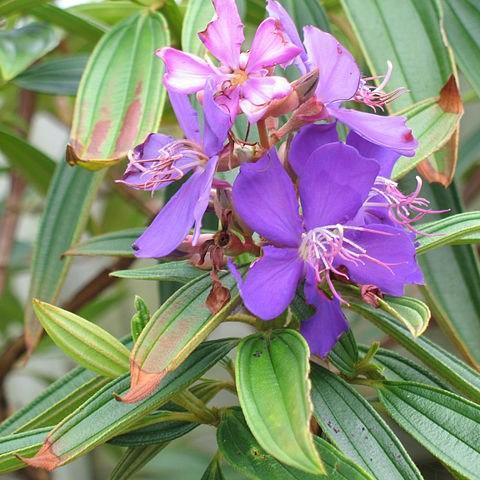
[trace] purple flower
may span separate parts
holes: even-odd
[[[341,107],[343,102],[351,100],[359,101],[374,108],[381,107],[402,93],[405,89],[398,89],[386,95],[382,90],[391,75],[391,63],[388,64],[388,71],[381,85],[377,87],[369,86],[367,82],[373,78],[362,79],[359,68],[350,52],[331,35],[312,26],[304,26],[304,46],[301,41],[293,21],[283,7],[275,0],[268,0],[267,9],[270,15],[278,19],[292,41],[297,47],[302,49],[302,53],[297,57],[296,64],[302,74],[315,68],[319,69],[319,79],[315,94],[318,101],[324,106],[325,110],[322,114],[322,118],[332,117],[342,122],[365,139],[375,144],[389,148],[405,156],[414,156],[418,143],[407,126],[405,117],[399,116],[382,116]]]
[[[243,165],[233,188],[234,205],[237,212],[247,225],[264,239],[263,256],[254,263],[243,281],[236,273],[244,304],[252,313],[265,320],[273,319],[282,313],[292,301],[299,283],[305,278],[304,294],[307,302],[315,307],[316,313],[302,324],[301,331],[309,343],[312,352],[321,356],[327,355],[339,337],[349,327],[340,307],[342,300],[332,281],[333,276],[339,276],[361,285],[375,285],[383,292],[394,295],[402,295],[406,284],[422,282],[423,278],[415,259],[415,247],[410,233],[396,227],[380,223],[358,224],[354,220],[367,198],[380,171],[378,163],[364,157],[354,148],[339,142],[327,143],[312,151],[305,137],[304,149],[292,148],[289,153],[289,161],[294,165],[302,165],[298,172],[298,186],[302,215],[299,214],[299,205],[291,179],[283,168],[273,148],[257,162]],[[328,286],[333,296],[331,300],[318,285]],[[309,152],[308,157],[303,157],[304,152]]]
[[[233,121],[240,109],[252,123],[260,120],[267,109],[270,101],[284,97],[290,94],[292,90],[288,81],[282,77],[270,75],[272,67],[281,64],[287,64],[302,50],[290,42],[277,20],[269,17],[259,25],[255,35],[249,52],[240,52],[244,37],[243,26],[234,0],[213,0],[216,15],[204,32],[199,33],[200,39],[211,53],[219,60],[221,66],[216,66],[212,62],[169,47],[163,48],[156,53],[166,64],[165,84],[169,90],[186,94],[199,92],[204,89],[207,79],[212,78],[216,86],[216,101],[224,106],[230,114]]]
[[[150,134],[144,143],[136,147],[130,157],[130,162],[125,173],[123,181],[134,188],[149,190],[155,190],[183,177],[186,173],[193,172],[178,191],[161,210],[151,224],[133,245],[136,257],[156,258],[168,255],[182,242],[194,224],[195,225],[192,244],[195,245],[200,234],[201,221],[209,202],[211,188],[217,164],[231,125],[230,117],[214,102],[212,87],[209,82],[206,87],[203,104],[204,118],[203,136],[202,141],[197,115],[187,96],[170,92],[170,99],[180,125],[186,135],[186,139],[179,140],[159,134]]]

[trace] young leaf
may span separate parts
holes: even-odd
[[[130,257],[134,256],[132,245],[137,238],[142,234],[144,229],[134,228],[105,234],[94,237],[73,246],[69,250],[65,252],[65,256],[103,256]]]
[[[388,315],[365,304],[361,304],[351,302],[349,308],[368,319],[376,326],[397,340],[400,344],[423,362],[429,368],[446,380],[459,391],[473,399],[480,402],[480,375],[475,371],[448,352],[444,350],[427,339],[423,337],[413,339],[406,329],[399,325],[398,322]]]
[[[37,60],[55,48],[60,41],[61,37],[58,31],[48,24],[31,23],[24,26],[8,31],[0,31],[0,80],[9,81]]]
[[[38,319],[48,334],[56,344],[60,348],[82,366],[104,376],[114,378],[126,373],[129,367],[129,351],[121,342],[100,327],[72,313],[55,306],[33,299],[33,308]]]
[[[212,459],[212,461],[211,462],[202,476],[201,480],[225,480],[225,478],[222,473],[218,454]]]
[[[153,266],[137,269],[123,270],[112,272],[111,275],[116,277],[123,278],[143,280],[164,281],[178,282],[184,284],[205,274],[205,271],[193,266],[189,261],[174,261],[161,263]]]
[[[18,171],[40,194],[46,194],[55,169],[55,162],[47,156],[27,142],[14,134],[0,127],[0,151],[5,155],[8,162],[14,170]]]
[[[325,477],[305,472],[281,463],[274,457],[268,454],[259,444],[248,428],[242,413],[238,408],[223,411],[221,422],[217,431],[217,442],[221,453],[230,464],[251,479],[256,480],[271,480],[275,479],[290,480],[316,480],[324,478],[330,480],[374,480],[367,473],[323,439],[315,436],[314,440],[316,449],[324,462],[326,473]]]
[[[24,89],[36,92],[54,95],[68,95],[72,96],[76,95],[79,83],[89,57],[85,55],[72,55],[45,61],[38,65],[34,65],[15,78],[14,83]]]
[[[51,428],[44,428],[11,435],[0,438],[0,473],[4,473],[16,470],[23,467],[23,462],[16,457],[19,455],[31,455],[37,452],[41,446]]]
[[[211,277],[206,273],[187,284],[170,297],[152,317],[141,333],[132,351],[130,360],[132,381],[131,388],[126,397],[121,398],[126,402],[135,402],[148,396],[158,385],[166,374],[176,369],[184,360],[228,315],[238,303],[239,299],[238,294],[216,314],[212,315],[205,303],[211,289]],[[219,276],[226,288],[234,289],[236,284],[234,278],[229,274],[223,271]]]
[[[358,348],[352,330],[349,330],[343,334],[329,355],[329,360],[343,373],[349,376],[353,376],[355,373],[355,364],[359,361]]]
[[[324,433],[335,445],[340,450],[368,472],[375,478],[393,480],[422,479],[420,473],[395,435],[367,401],[343,380],[320,366],[313,364],[311,373],[312,389],[312,399],[314,407],[314,414]]]
[[[24,9],[32,7],[40,3],[45,3],[50,0],[4,0],[0,6],[0,16],[7,16],[13,13],[16,13],[24,10]]]
[[[379,397],[382,403],[394,420],[437,458],[464,477],[473,480],[477,478],[480,471],[480,438],[479,434],[480,416],[480,406],[451,393],[440,389],[411,382],[386,382],[378,386]]]
[[[131,332],[133,341],[136,342],[140,334],[147,324],[150,319],[150,314],[147,306],[144,300],[139,296],[135,296],[134,304],[136,312],[132,317],[131,322]]]
[[[237,343],[237,339],[224,339],[206,342],[199,346],[179,368],[165,376],[161,384],[151,396],[135,404],[128,404],[117,401],[114,397],[125,393],[129,388],[130,380],[128,375],[114,380],[86,402],[71,415],[53,429],[39,452],[35,457],[23,460],[30,465],[51,470],[71,461],[126,430],[140,419],[157,409],[179,392],[183,390],[199,378],[230,351]]]
[[[163,73],[163,63],[153,55],[155,49],[170,44],[168,28],[162,15],[152,11],[144,11],[126,20],[112,29],[102,38],[91,55],[80,84],[73,120],[70,143],[67,153],[69,162],[76,163],[91,169],[97,169],[114,164],[149,133],[157,129],[162,115],[165,99],[165,90],[161,81]]]
[[[309,349],[303,337],[297,331],[284,329],[264,334],[252,335],[244,339],[239,346],[236,363],[236,378],[239,401],[250,429],[263,449],[283,463],[310,473],[321,474],[325,472],[322,462],[315,448],[309,426],[311,411],[308,376],[309,368]]]
[[[130,478],[141,469],[161,451],[169,444],[167,443],[160,443],[148,446],[132,447],[128,448],[124,453],[115,467],[110,476],[110,480],[126,480]]]
[[[80,17],[86,18],[99,24],[105,25],[106,27],[114,25],[137,13],[143,7],[128,0],[105,0],[100,3],[92,3],[94,2],[77,4],[72,6],[67,9],[68,12]]]
[[[412,381],[446,389],[450,388],[427,370],[409,359],[393,351],[381,348],[377,350],[372,362],[382,367],[381,373],[389,380],[396,380]],[[368,347],[364,346],[358,346],[363,354],[369,351]]]
[[[417,240],[418,244],[417,249],[417,254],[422,254],[437,248],[448,245],[455,245],[465,243],[474,243],[473,239],[480,241],[480,212],[475,211],[471,212],[466,212],[453,215],[425,224],[419,225],[418,228],[421,233]],[[472,237],[471,234],[478,235]]]

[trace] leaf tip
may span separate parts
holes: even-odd
[[[35,456],[30,458],[24,457],[20,455],[15,455],[15,457],[27,465],[31,467],[44,469],[48,471],[52,471],[61,465],[61,461],[60,457],[56,455],[53,451],[52,445],[51,441],[47,438],[41,448]]]
[[[454,75],[452,74],[447,81],[441,90],[439,99],[438,104],[443,111],[447,113],[459,114],[463,114],[463,105],[460,93],[458,86],[457,81]]]

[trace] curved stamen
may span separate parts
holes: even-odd
[[[322,283],[326,281],[334,297],[338,299],[341,303],[346,303],[336,290],[331,279],[331,273],[342,277],[348,280],[348,274],[337,268],[334,264],[337,257],[347,262],[351,262],[356,266],[364,265],[369,261],[381,266],[394,274],[390,267],[394,265],[386,263],[370,255],[367,250],[350,238],[345,237],[344,232],[350,230],[390,236],[394,234],[365,227],[349,226],[337,224],[338,225],[330,225],[313,229],[303,234],[301,244],[299,248],[299,253],[302,259],[314,269],[317,283]]]
[[[407,89],[402,87],[395,89],[391,92],[384,92],[384,90],[391,77],[393,66],[391,62],[387,60],[387,72],[382,76],[363,77],[360,81],[359,87],[353,99],[353,100],[367,105],[375,111],[377,107],[383,110],[384,105],[393,101],[408,91]],[[368,84],[368,82],[380,79],[383,78],[382,82],[377,86]]]
[[[418,175],[416,178],[417,185],[414,191],[407,195],[403,194],[398,188],[398,184],[392,180],[382,177],[377,177],[374,186],[370,192],[364,205],[367,208],[376,207],[387,208],[389,217],[392,221],[401,225],[411,231],[417,234],[422,234],[424,233],[414,228],[412,224],[421,220],[428,214],[446,213],[446,210],[437,210],[429,209],[430,202],[426,199],[419,196],[422,186],[422,180]]]

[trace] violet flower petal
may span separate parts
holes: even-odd
[[[355,149],[340,142],[325,145],[315,150],[305,162],[304,174],[299,176],[299,190],[303,211],[306,230],[329,225],[342,224],[354,217],[366,199],[373,185],[379,170],[379,166],[375,161],[364,158]]]
[[[233,187],[233,196],[234,206],[237,213],[249,227],[278,246],[298,247],[301,239],[302,230],[302,223],[298,210],[298,203],[293,184],[279,161],[276,151],[272,148],[255,163],[247,163],[242,165],[238,176]]]
[[[178,122],[186,137],[198,144],[200,144],[200,130],[197,112],[193,107],[187,94],[178,93],[170,90],[168,92],[170,101],[176,116]]]
[[[353,131],[350,131],[347,137],[347,145],[353,146],[364,157],[376,160],[380,167],[379,175],[386,178],[390,178],[393,167],[395,163],[400,156],[400,154],[394,150],[373,143],[365,139]]]
[[[250,123],[255,123],[263,117],[270,104],[271,100],[282,98],[290,94],[292,90],[290,83],[285,78],[277,76],[255,77],[250,76],[246,82],[242,86],[242,93],[243,97],[240,101],[240,107],[247,117]]]
[[[299,257],[297,248],[278,248],[266,245],[263,249],[263,256],[253,263],[244,280],[239,282],[239,275],[236,276],[241,296],[245,305],[250,312],[264,320],[271,320],[282,314],[294,298],[297,286],[303,274],[304,263]]]
[[[308,171],[305,171],[306,161],[312,152],[318,148],[328,143],[337,142],[338,140],[338,136],[335,123],[331,123],[327,124],[312,124],[302,127],[294,137],[289,150],[289,155],[288,157],[289,163],[297,174],[298,175],[304,173],[308,174]]]
[[[423,284],[423,275],[417,263],[415,247],[411,234],[393,226],[378,224],[371,224],[367,226],[370,231],[345,231],[345,237],[363,247],[369,256],[375,258],[375,262],[362,257],[362,262],[355,263],[338,258],[335,264],[347,266],[350,279],[356,283],[360,284],[377,286],[382,292],[397,296],[404,295],[404,285],[409,284]],[[385,263],[387,267],[381,265],[377,262]]]
[[[304,42],[309,60],[312,68],[316,66],[319,70],[319,78],[316,93],[318,100],[325,104],[341,101],[345,101],[350,99],[354,96],[358,89],[361,76],[360,71],[351,53],[329,33],[324,32],[313,26],[306,26],[304,29]]]
[[[215,99],[216,103],[229,113],[232,125],[236,118],[239,113],[240,89],[238,88],[232,88],[228,92],[218,93]]]
[[[350,109],[338,108],[330,108],[329,113],[347,125],[359,135],[365,139],[373,143],[393,150],[402,155],[410,157],[414,155],[418,144],[417,140],[413,137],[411,129],[406,126],[406,118],[402,116],[382,116]]]
[[[142,258],[158,258],[166,256],[174,250],[184,240],[198,215],[198,203],[200,198],[208,187],[211,182],[211,177],[204,172],[196,171],[192,175],[182,186],[179,190],[160,211],[153,221],[140,237],[134,243],[135,256]]]
[[[287,64],[299,54],[303,51],[291,42],[281,28],[280,22],[273,18],[266,18],[259,26],[255,34],[250,51],[248,61],[245,69],[247,73],[256,72],[261,69],[271,67],[280,64]]]
[[[301,51],[294,61],[300,72],[303,76],[307,71],[306,63],[308,59],[302,42],[296,26],[293,20],[283,6],[276,0],[267,0],[267,11],[270,17],[278,19],[283,29],[293,44],[297,46]]]
[[[315,307],[316,310],[314,315],[301,323],[300,331],[306,340],[312,353],[321,357],[326,357],[335,345],[342,334],[349,329],[348,323],[340,307],[340,302],[336,299],[330,300],[323,292],[318,289],[314,280],[314,275],[310,273],[307,277],[304,287],[305,298],[307,303]]]
[[[200,39],[210,52],[224,64],[234,69],[239,68],[239,61],[241,49],[244,38],[243,24],[239,15],[235,0],[213,0],[213,4],[216,12],[214,19],[208,24],[206,30],[198,34]]]
[[[164,78],[164,83],[168,89],[175,92],[187,94],[195,93],[203,89],[206,81],[209,77],[215,74],[211,66],[205,61],[194,55],[169,47],[164,47],[156,52],[156,55],[160,57],[165,63],[166,71]]]

